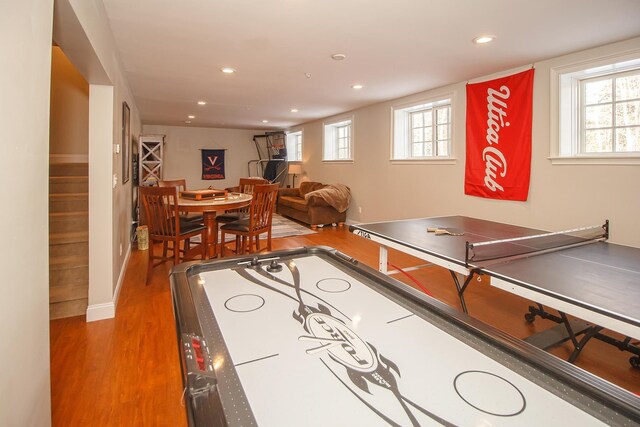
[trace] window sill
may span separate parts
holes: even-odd
[[[557,165],[640,165],[640,155],[632,155],[628,156],[591,156],[569,157],[548,157],[552,164]]]
[[[341,164],[348,163],[346,164],[353,163],[354,163],[354,160],[322,160],[323,163],[332,163]]]
[[[452,165],[457,163],[457,159],[453,157],[448,157],[444,158],[440,158],[418,159],[390,159],[391,164],[406,165],[434,164],[443,165]]]

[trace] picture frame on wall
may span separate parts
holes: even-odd
[[[131,146],[130,116],[130,109],[127,103],[123,101],[122,129],[122,183],[124,184],[128,182],[130,178],[130,168]]]

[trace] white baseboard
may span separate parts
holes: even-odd
[[[121,269],[118,280],[115,292],[114,293],[114,309],[117,308],[118,301],[120,292],[127,268],[130,257],[131,255],[132,245],[130,241],[125,258],[123,262],[123,266]]]
[[[86,314],[86,321],[91,322],[101,320],[115,318],[115,306],[113,302],[108,303],[98,304],[88,306]]]
[[[118,279],[112,302],[92,305],[88,306],[86,314],[86,321],[90,322],[114,318],[119,297],[119,295],[127,268],[131,253],[131,243],[129,245]]]
[[[88,154],[50,154],[49,159],[49,164],[68,163],[88,163]]]

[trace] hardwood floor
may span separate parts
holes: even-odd
[[[51,321],[51,363],[52,421],[54,426],[90,425],[95,426],[186,426],[185,412],[181,403],[182,389],[175,329],[168,278],[169,263],[154,269],[150,285],[145,286],[147,252],[134,250],[131,256],[120,295],[115,319],[86,323],[84,316]],[[547,321],[538,320],[533,324],[526,323],[523,316],[530,302],[483,283],[473,282],[466,295],[471,315],[520,338],[548,327]],[[633,392],[640,393],[640,369],[632,369],[628,362],[629,355],[599,341],[592,341],[578,359],[578,366]],[[378,268],[378,244],[349,233],[346,228],[325,228],[314,234],[273,240],[273,250],[303,246],[320,245],[332,246],[372,267]],[[436,266],[410,272],[437,298],[454,307],[459,307],[449,272]],[[423,263],[407,255],[390,250],[390,262],[401,267]],[[553,349],[553,354],[565,358],[569,353],[568,345]],[[404,276],[396,275],[398,280],[411,284]]]

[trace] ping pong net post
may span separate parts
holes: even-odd
[[[465,266],[476,265],[480,262],[490,261],[492,263],[510,259],[557,251],[609,239],[609,219],[603,225],[585,227],[555,232],[544,233],[535,235],[473,243],[466,241]]]

